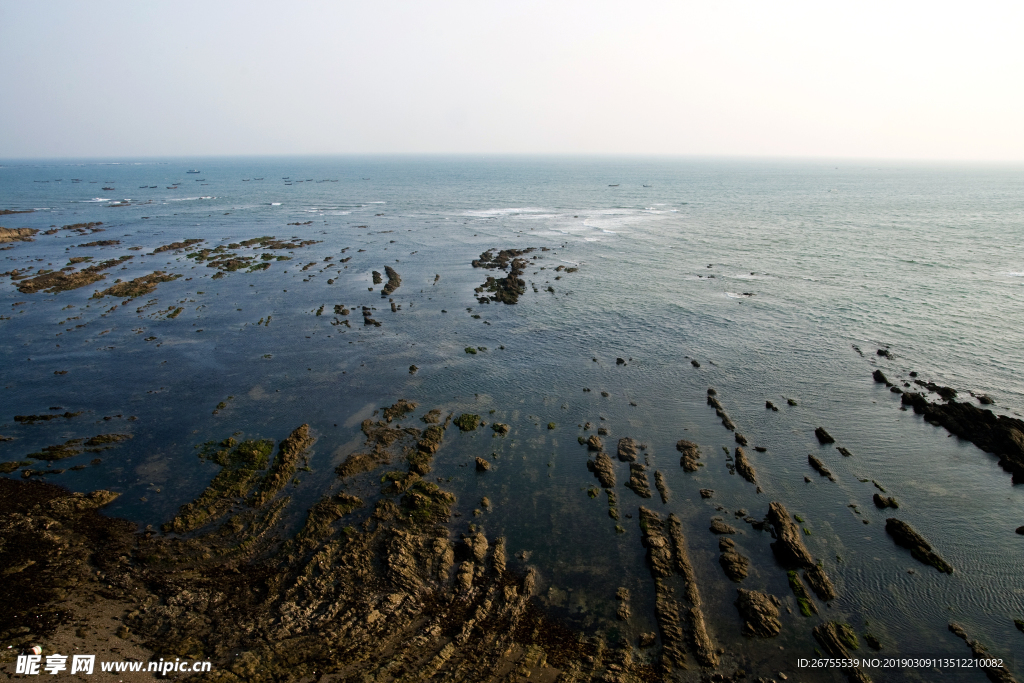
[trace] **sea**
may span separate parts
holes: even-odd
[[[449,428],[429,476],[457,496],[453,538],[473,524],[491,538],[506,536],[513,568],[537,570],[536,604],[575,630],[612,639],[658,630],[638,507],[681,518],[713,637],[728,668],[786,672],[794,680],[844,680],[841,672],[800,669],[797,660],[816,656],[812,627],[827,620],[848,623],[860,637],[858,657],[970,660],[970,649],[947,628],[954,620],[1024,679],[1024,635],[1013,626],[1024,610],[1024,493],[991,455],[902,409],[899,396],[871,378],[875,369],[909,392],[915,378],[954,388],[962,402],[989,396],[993,412],[1020,417],[1024,405],[1024,167],[853,160],[752,160],[711,158],[423,156],[4,161],[0,166],[0,209],[32,211],[0,216],[2,227],[39,229],[33,240],[0,247],[0,436],[0,461],[15,461],[42,448],[109,430],[134,437],[99,456],[103,464],[70,470],[96,456],[87,454],[51,465],[67,470],[41,478],[77,491],[109,489],[123,494],[104,513],[156,528],[207,487],[218,467],[197,457],[196,445],[233,436],[280,440],[305,422],[317,437],[308,466],[289,487],[294,512],[282,520],[282,538],[300,527],[309,504],[340,489],[372,501],[381,495],[380,470],[340,482],[334,467],[365,446],[360,423],[402,398],[419,406],[400,423],[412,427],[429,408],[511,425],[508,436]],[[805,618],[771,549],[772,537],[742,520],[763,518],[773,500],[801,519],[805,543],[836,585],[838,598]],[[516,304],[480,303],[478,289],[495,272],[471,265],[487,250],[528,249],[525,291]],[[266,270],[220,272],[187,254],[264,236],[309,245],[276,251]],[[10,271],[81,267],[130,255],[95,284],[71,291],[20,293]],[[746,637],[735,605],[737,587],[768,592],[781,600],[782,633],[768,640]],[[620,520],[611,519],[581,441],[598,430],[615,461]],[[946,664],[902,666],[864,670],[883,681],[983,681],[984,671]],[[908,521],[955,570],[950,576],[918,562],[884,531],[887,516]],[[736,526],[736,549],[750,560],[749,576],[734,584],[719,566],[718,538],[708,530],[714,516]],[[651,499],[623,487],[630,470],[613,456],[622,436],[642,442]],[[710,387],[745,439],[757,486],[734,474],[735,439],[706,401]],[[136,299],[94,298],[94,292],[157,271],[181,276]],[[701,470],[684,472],[675,445],[682,438],[701,445]],[[16,422],[13,416],[57,410],[84,414],[39,424]],[[401,275],[401,286],[387,297],[372,278],[388,265]],[[633,622],[615,619],[617,587],[632,591]],[[882,489],[900,508],[879,511],[871,500]],[[808,466],[809,453],[825,463],[835,482]],[[153,251],[188,238],[204,241],[180,250]],[[668,485],[667,503],[653,487],[656,470]],[[61,227],[96,222],[102,233]],[[820,444],[814,433],[821,426],[836,444]],[[489,472],[475,470],[477,456],[492,462]],[[363,306],[381,326],[362,324]]]

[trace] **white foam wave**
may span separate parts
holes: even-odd
[[[533,207],[511,207],[509,208],[499,208],[480,210],[469,210],[459,215],[470,217],[493,217],[527,213],[543,213],[547,210]]]
[[[279,202],[273,202],[272,201],[271,206],[279,206],[282,204]]]
[[[1011,272],[1013,271],[1005,273],[1006,276],[1013,277],[1024,277],[1024,272]]]

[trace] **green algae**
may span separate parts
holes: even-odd
[[[474,431],[479,425],[481,421],[480,415],[464,413],[454,420],[454,424],[463,432],[470,431]]]

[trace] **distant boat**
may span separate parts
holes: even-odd
[[[202,172],[199,170],[188,170],[187,173],[192,174],[198,174]]]
[[[103,187],[102,190],[107,191],[112,191],[116,189],[113,187]]]
[[[643,187],[647,188],[651,187],[651,185],[643,185]]]
[[[620,185],[618,184],[610,184],[607,186],[612,187],[617,187]]]

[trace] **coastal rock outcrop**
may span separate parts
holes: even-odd
[[[700,449],[698,445],[686,439],[677,441],[676,445],[676,449],[681,453],[680,464],[686,472],[696,472],[699,468]]]
[[[907,523],[897,518],[887,518],[886,523],[886,532],[893,538],[897,545],[909,549],[913,557],[924,564],[931,566],[941,572],[951,574],[953,573],[953,568],[933,551],[929,543]]]
[[[778,599],[768,594],[756,591],[751,591],[740,588],[736,590],[738,595],[735,604],[744,623],[743,628],[744,635],[764,638],[777,636],[781,631],[782,624],[779,618]]]
[[[962,403],[951,400],[942,404],[931,403],[921,393],[903,393],[901,399],[902,405],[911,407],[928,422],[945,428],[951,433],[973,443],[983,450],[997,456],[1002,467],[1013,474],[1014,483],[1024,482],[1024,421],[1002,415],[995,415],[991,410],[979,408],[969,403]]]

